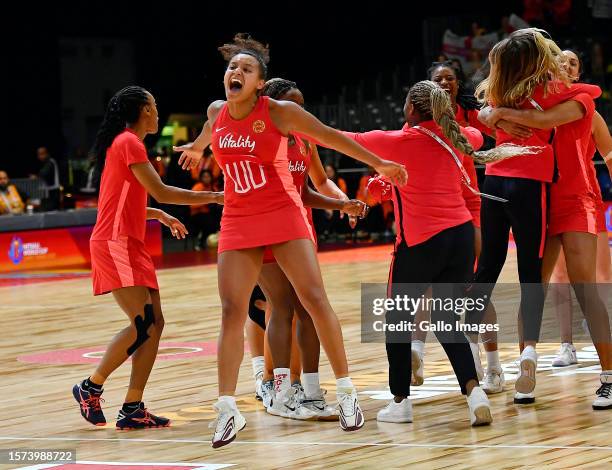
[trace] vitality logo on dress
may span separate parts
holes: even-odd
[[[293,173],[295,172],[299,173],[303,173],[306,171],[306,167],[304,162],[302,161],[298,161],[300,162],[294,161],[296,162],[289,162],[289,171]]]
[[[232,134],[227,134],[219,139],[219,147],[224,149],[227,148],[231,148],[248,149],[252,153],[255,149],[256,142],[250,140],[250,136],[244,137],[239,135],[236,140]]]

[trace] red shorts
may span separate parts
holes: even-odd
[[[548,230],[548,236],[553,236],[569,232],[584,232],[596,235],[598,232],[598,214],[600,211],[593,207],[579,207],[572,210],[551,212],[549,217]]]
[[[600,201],[597,208],[597,232],[599,233],[606,232],[608,231],[607,227],[606,218],[606,207],[603,203],[603,201]]]
[[[296,239],[309,239],[314,241],[314,234],[312,228],[308,222],[306,212],[303,207],[289,205],[269,213],[230,217],[222,216],[218,248],[218,253],[230,250],[235,250],[265,246],[276,244]]]
[[[141,286],[159,290],[153,262],[142,241],[129,237],[121,237],[116,240],[90,240],[90,246],[93,287],[94,295],[105,294],[113,290],[125,287]]]

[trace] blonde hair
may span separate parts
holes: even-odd
[[[536,87],[542,85],[547,93],[549,81],[559,79],[563,76],[557,58],[562,52],[553,40],[544,37],[545,31],[537,28],[526,28],[514,32],[507,38],[497,43],[489,52],[490,70],[489,76],[477,86],[475,94],[479,101],[499,107],[518,108],[525,99],[532,95]]]
[[[460,131],[460,127],[456,120],[449,95],[445,90],[432,81],[426,80],[417,83],[410,88],[408,95],[408,99],[422,117],[426,119],[430,117],[439,125],[443,133],[457,150],[481,163],[488,163],[522,155],[539,153],[540,148],[531,146],[520,146],[512,144],[504,144],[487,151],[475,151],[466,138]]]

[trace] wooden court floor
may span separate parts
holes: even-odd
[[[145,397],[148,408],[174,420],[171,428],[122,433],[115,431],[113,419],[121,405],[129,374],[129,363],[121,367],[106,383],[104,408],[109,424],[104,428],[93,427],[83,420],[71,395],[71,386],[90,373],[105,344],[126,322],[110,296],[93,298],[89,278],[0,288],[0,310],[3,332],[0,348],[0,449],[75,449],[80,466],[44,467],[27,464],[5,464],[1,468],[139,468],[219,468],[227,464],[237,468],[462,468],[466,469],[537,468],[612,468],[612,410],[595,412],[590,407],[598,382],[599,367],[589,343],[577,344],[580,364],[566,368],[549,367],[558,344],[541,344],[536,405],[518,406],[513,404],[513,379],[516,374],[517,348],[512,344],[503,345],[501,357],[508,381],[505,392],[491,397],[494,421],[490,427],[470,428],[467,407],[440,346],[433,340],[427,344],[424,386],[413,388],[414,424],[376,423],[376,413],[388,400],[385,345],[360,343],[360,282],[386,282],[391,248],[386,246],[320,254],[327,291],[342,324],[353,380],[358,388],[367,421],[361,432],[343,433],[337,423],[299,422],[269,416],[254,398],[250,356],[247,351],[239,377],[238,400],[248,425],[232,445],[215,451],[210,447],[212,406],[217,394],[214,344],[220,325],[215,265],[162,270],[158,273],[166,323],[161,351],[164,359],[156,362]],[[322,379],[332,401],[336,384],[323,354]],[[516,281],[515,257],[511,251],[503,276],[505,282]],[[547,318],[542,331],[556,332],[555,322]],[[505,299],[510,310],[517,308],[514,299]],[[514,311],[499,313],[514,319]],[[141,466],[115,466],[110,463],[132,464]],[[153,463],[174,464],[166,467],[156,467]]]

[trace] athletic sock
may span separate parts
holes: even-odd
[[[416,351],[421,355],[425,354],[424,353],[424,349],[425,345],[423,341],[419,340],[413,340],[411,344],[411,349]]]
[[[257,356],[252,358],[253,377],[254,375],[255,379],[259,373],[263,373],[265,362],[264,356]]]
[[[302,373],[302,383],[306,397],[309,398],[317,396],[321,393],[319,373]]]
[[[291,388],[290,373],[290,368],[274,368],[273,373],[274,371],[274,384],[276,393],[282,392]]]
[[[140,408],[140,401],[135,401],[137,402],[128,402],[124,403],[122,407],[122,411],[126,414],[131,414],[136,411]]]
[[[219,396],[218,400],[221,401],[223,401],[229,404],[232,408],[237,409],[236,401],[234,396]]]
[[[488,371],[497,370],[501,370],[501,366],[499,358],[499,354],[498,350],[494,350],[496,351],[486,351],[487,363],[487,369]]]
[[[337,392],[350,393],[353,391],[354,387],[352,381],[349,377],[344,377],[342,378],[336,379],[336,382]]]
[[[90,378],[88,378],[83,381],[82,386],[82,387],[85,391],[92,392],[96,394],[98,394],[102,393],[103,389],[103,385],[100,385],[95,383],[90,380]]]

